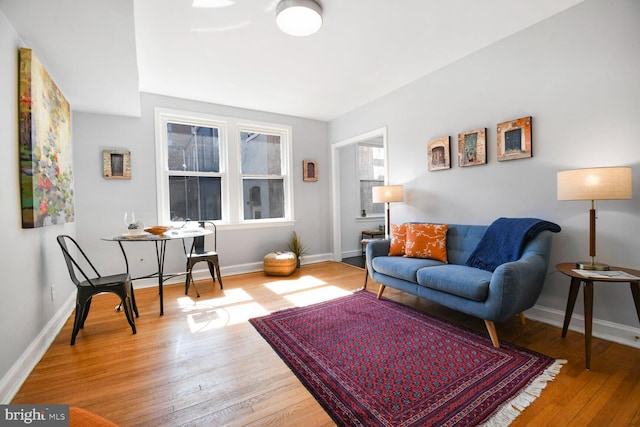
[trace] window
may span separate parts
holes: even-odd
[[[290,187],[289,164],[290,128],[285,126],[247,122],[240,123],[235,119],[156,108],[156,129],[158,184],[158,216],[162,223],[173,222],[214,220],[220,224],[251,224],[285,222],[293,219],[292,194]]]
[[[221,209],[222,181],[222,176],[220,168],[220,142],[219,138],[220,130],[216,127],[181,124],[170,121],[166,123],[168,176],[169,184],[169,217],[172,222],[190,219],[200,221],[222,219]]]
[[[284,185],[284,180],[282,164],[282,152],[281,135],[271,134],[242,130],[240,134],[241,138],[241,169],[244,206],[244,220],[250,220],[268,218],[283,218],[285,214]]]
[[[361,208],[367,215],[374,214],[384,214],[384,205],[379,203],[372,203],[372,188],[378,186],[384,185],[384,151],[383,147],[364,144],[358,144],[358,151],[359,176],[360,184],[360,202]]]

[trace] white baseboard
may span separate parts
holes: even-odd
[[[349,251],[343,251],[341,254],[343,259],[346,258],[357,257],[362,256],[362,251],[360,250],[351,250]]]
[[[240,264],[232,266],[221,266],[221,273],[222,277],[242,274],[263,271],[263,262],[253,262],[255,263]],[[332,260],[332,255],[328,252],[327,254],[309,255],[302,256],[301,265],[330,261]],[[194,269],[192,273],[195,280],[205,280],[211,277],[208,269],[205,263],[201,263],[202,268]],[[157,278],[149,278],[135,281],[135,288],[142,288],[158,286],[158,282]],[[176,284],[185,282],[185,275],[179,275],[166,281],[165,284]]]
[[[640,348],[640,329],[595,318],[593,319],[592,336],[631,347]],[[525,312],[526,317],[561,328],[563,327],[565,311],[554,309],[538,305],[536,305]],[[574,331],[584,334],[584,316],[573,313],[568,329]]]
[[[75,305],[76,293],[73,292],[51,319],[0,381],[0,403],[5,404],[9,404],[27,377],[43,356],[62,328],[71,314]]]

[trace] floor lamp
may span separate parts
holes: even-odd
[[[558,172],[557,177],[557,200],[591,200],[590,219],[590,261],[577,263],[576,268],[586,270],[609,270],[609,265],[596,262],[596,219],[595,200],[616,200],[632,198],[632,179],[630,167],[601,167],[597,168],[579,169]]]
[[[385,203],[386,210],[385,238],[390,238],[390,216],[389,203],[394,202],[401,202],[404,200],[403,193],[403,185],[388,185],[384,186],[372,187],[372,199],[373,203]]]

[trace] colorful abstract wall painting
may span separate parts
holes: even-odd
[[[70,105],[30,48],[20,48],[19,96],[19,150],[22,222],[22,228],[33,228],[66,223],[74,221],[74,213]]]

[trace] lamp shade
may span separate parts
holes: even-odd
[[[630,167],[599,167],[597,168],[591,168],[570,170],[558,172],[557,177],[557,200],[607,200],[632,199],[632,176]]]
[[[318,31],[322,25],[322,10],[319,4],[313,0],[281,0],[276,9],[276,22],[279,28],[284,32],[290,35],[297,36],[305,36],[310,35]]]
[[[401,202],[404,200],[403,195],[403,185],[388,185],[386,186],[380,186],[372,188],[372,199],[373,203],[378,203]]]

